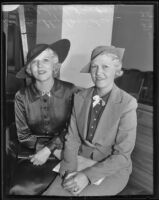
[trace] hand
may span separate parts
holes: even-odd
[[[63,143],[60,137],[58,136],[57,136],[52,139],[54,140],[52,140],[56,147],[56,149],[60,149],[60,151],[63,147]]]
[[[88,185],[89,181],[86,175],[82,172],[77,172],[75,173],[71,173],[67,176],[63,182],[63,185],[64,189],[65,189],[69,191],[74,195],[76,196],[77,195]]]
[[[32,158],[30,160],[33,164],[34,165],[38,165],[36,166],[40,165],[43,165],[48,159],[51,153],[51,152],[48,147],[45,147],[39,151],[35,154],[29,157]]]

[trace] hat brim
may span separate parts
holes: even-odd
[[[26,71],[26,68],[29,63],[40,54],[45,50],[48,48],[50,48],[58,55],[59,63],[63,63],[68,54],[70,47],[70,41],[67,39],[63,39],[59,40],[49,45],[46,45],[41,49],[37,52],[36,53],[31,59],[27,61],[27,62],[16,75],[16,78],[23,79],[24,79],[28,76],[29,76]]]
[[[80,73],[90,73],[90,61],[88,64],[83,67],[80,71]]]

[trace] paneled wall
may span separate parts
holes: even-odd
[[[145,105],[141,104],[140,103],[137,112],[138,122],[137,131],[137,135],[135,148],[132,155],[133,165],[133,171],[131,177],[131,182],[137,186],[142,188],[150,194],[154,193],[153,192],[153,110],[152,106]]]
[[[129,69],[133,68],[138,69],[142,71],[153,71],[153,32],[154,34],[153,27],[153,6],[151,5],[116,5],[115,7],[114,16],[114,20],[112,38],[112,45],[123,47],[125,48],[125,52],[123,62],[123,67]]]

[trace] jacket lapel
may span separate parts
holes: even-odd
[[[104,139],[109,133],[110,128],[114,125],[113,124],[118,118],[120,112],[121,106],[120,108],[119,103],[121,103],[122,99],[121,93],[119,88],[114,84],[112,91],[109,98],[106,106],[100,119],[98,123],[97,129],[96,129],[94,137],[92,141],[92,143],[97,143],[95,142],[103,143],[101,142],[105,140]]]
[[[94,88],[92,87],[93,88],[88,88],[90,89],[83,91],[85,92],[81,94],[81,95],[77,97],[77,106],[79,110],[78,124],[79,124],[80,133],[83,138],[85,138],[87,133],[87,127],[88,121],[89,111],[91,103],[92,95]]]

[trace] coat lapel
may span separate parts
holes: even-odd
[[[121,106],[120,108],[119,103],[121,103],[122,99],[121,92],[120,94],[120,89],[114,84],[112,91],[109,98],[106,106],[100,119],[98,123],[97,129],[96,129],[94,137],[92,141],[92,143],[96,143],[97,142],[102,143],[106,135],[109,135],[109,131],[113,124],[118,118],[120,112]]]
[[[77,106],[79,110],[78,124],[79,124],[80,133],[83,138],[85,138],[87,133],[87,127],[88,121],[89,111],[91,103],[92,95],[94,88],[92,87],[93,88],[88,88],[90,89],[83,91],[85,92],[81,94],[81,95],[77,97]]]

